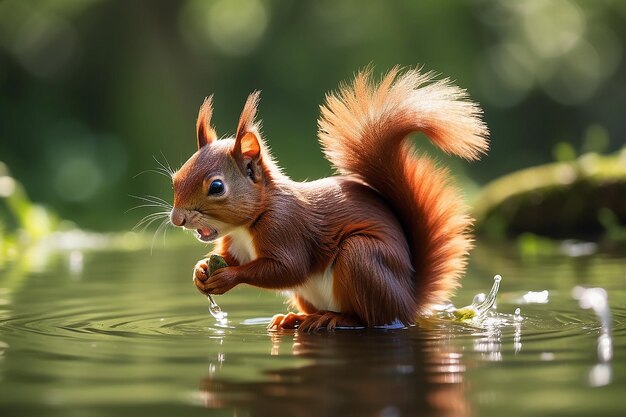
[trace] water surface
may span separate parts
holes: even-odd
[[[0,268],[0,415],[75,416],[134,415],[315,416],[514,416],[518,415],[601,416],[626,416],[626,305],[626,260],[615,255],[599,254],[577,257],[559,255],[521,260],[513,248],[479,246],[472,258],[470,271],[454,301],[457,306],[469,304],[476,293],[488,290],[496,273],[503,276],[494,320],[472,325],[432,318],[408,329],[343,331],[327,334],[269,333],[265,327],[272,314],[287,311],[283,296],[245,286],[215,299],[228,314],[228,322],[220,325],[207,311],[209,303],[192,285],[190,269],[206,249],[192,242],[187,246],[168,246],[137,250],[62,250],[44,254],[27,254]],[[595,312],[581,308],[571,291],[576,286],[605,288],[612,313],[612,360],[598,358],[597,341],[602,329]],[[547,303],[527,303],[523,296],[529,291],[548,291]],[[521,309],[521,321],[513,320],[516,307]]]

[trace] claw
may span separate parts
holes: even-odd
[[[286,315],[278,314],[274,316],[268,327],[269,330],[296,329],[300,332],[308,333],[322,330],[333,331],[338,327],[362,327],[362,324],[352,317],[344,314],[332,312],[322,312],[324,313],[304,314],[287,313]]]
[[[276,314],[272,319],[268,327],[269,330],[295,329],[299,326],[302,321],[306,319],[307,315],[305,314],[298,314],[290,312],[286,314]]]
[[[208,266],[207,262],[208,262],[205,258],[204,260],[198,261],[195,266],[194,269],[193,277],[192,277],[194,281],[197,279],[201,281],[205,281],[208,277]]]

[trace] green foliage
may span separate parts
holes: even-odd
[[[553,153],[554,159],[559,162],[565,162],[574,160],[577,157],[576,152],[572,144],[567,142],[558,142],[555,146]]]
[[[59,222],[57,217],[51,212],[42,206],[32,203],[23,187],[17,180],[10,176],[8,170],[4,164],[0,161],[0,266],[4,260],[17,252],[18,239],[32,242],[48,236],[58,227]]]
[[[263,91],[260,115],[264,122],[264,133],[281,165],[295,179],[315,179],[331,173],[316,143],[316,120],[324,94],[371,62],[380,73],[395,65],[422,66],[454,80],[483,106],[493,141],[491,153],[479,164],[452,163],[453,169],[472,182],[480,183],[516,169],[548,162],[556,142],[566,142],[578,150],[583,139],[582,152],[614,151],[625,133],[619,110],[626,73],[618,70],[624,59],[625,2],[569,0],[511,2],[507,0],[468,0],[457,2],[366,2],[354,0],[297,1],[239,0],[112,1],[92,0],[0,1],[0,100],[2,132],[0,154],[32,197],[84,227],[104,230],[128,229],[137,222],[136,211],[123,214],[136,203],[127,195],[153,195],[171,200],[170,180],[144,172],[158,167],[152,157],[169,160],[175,169],[194,151],[194,119],[203,97],[215,93],[214,123],[220,136],[232,134],[245,96],[255,88]]]
[[[556,243],[550,239],[533,233],[525,232],[516,237],[516,242],[517,249],[521,258],[526,261],[531,260],[540,255],[548,255],[557,253],[558,248]]]
[[[622,222],[620,222],[620,217],[614,213],[614,211],[607,207],[604,207],[599,210],[598,215],[598,219],[604,228],[606,237],[610,240],[617,241],[626,242],[626,225]]]

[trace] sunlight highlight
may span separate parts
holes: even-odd
[[[612,369],[610,363],[613,358],[613,350],[611,318],[611,312],[608,303],[608,296],[606,291],[602,288],[587,288],[576,286],[572,291],[572,295],[578,302],[581,308],[593,310],[600,321],[600,334],[597,340],[597,352],[598,362],[590,371],[588,376],[589,384],[594,387],[598,387],[608,385],[612,379]]]

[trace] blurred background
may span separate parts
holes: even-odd
[[[130,196],[151,194],[171,201],[170,180],[149,171],[163,164],[178,168],[195,150],[195,118],[203,97],[214,93],[215,107],[213,122],[220,136],[233,134],[241,107],[249,91],[262,89],[260,112],[264,133],[281,165],[295,180],[314,179],[331,174],[316,141],[316,120],[326,92],[351,79],[355,72],[371,63],[380,74],[395,66],[422,66],[454,80],[482,105],[491,134],[492,150],[481,162],[471,164],[447,158],[471,197],[487,182],[517,169],[569,158],[588,152],[612,153],[624,146],[626,97],[625,47],[626,43],[626,2],[619,0],[532,0],[518,1],[498,0],[365,2],[356,0],[302,2],[294,0],[181,0],[177,1],[69,0],[0,0],[0,196],[13,195],[13,203],[0,204],[0,222],[5,230],[15,226],[15,207],[33,200],[46,206],[26,215],[43,219],[33,229],[56,217],[70,220],[82,228],[99,231],[128,230],[145,214],[127,210],[141,203]]]

